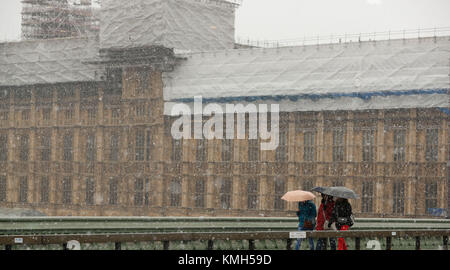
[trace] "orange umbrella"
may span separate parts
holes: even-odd
[[[301,190],[297,190],[293,191],[290,191],[285,194],[281,199],[282,199],[289,202],[301,202],[311,200],[315,198],[316,196],[310,192]]]

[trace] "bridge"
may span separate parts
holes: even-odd
[[[189,218],[167,217],[156,218],[150,217],[23,217],[21,218],[0,218],[0,249],[24,250],[31,249],[91,249],[95,250],[102,249],[135,249],[158,250],[170,249],[177,250],[189,249],[194,250],[289,250],[295,246],[295,238],[291,233],[297,230],[297,218],[291,218]],[[344,237],[347,241],[349,249],[383,249],[392,250],[399,249],[403,250],[416,249],[448,249],[448,237],[450,233],[450,220],[432,219],[377,219],[363,218],[356,220],[355,226],[349,232],[307,232],[306,237],[320,238],[337,237]],[[304,241],[301,249],[309,249],[308,241]]]

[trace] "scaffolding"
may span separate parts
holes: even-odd
[[[22,38],[26,40],[35,39],[43,39],[85,36],[91,34],[99,33],[99,27],[98,10],[92,6],[92,0],[86,0],[71,1],[65,0],[22,0]]]

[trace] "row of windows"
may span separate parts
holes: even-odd
[[[398,214],[405,214],[405,203],[406,199],[405,194],[405,182],[394,182],[392,192],[393,203],[392,205],[393,213]],[[364,182],[362,185],[362,193],[361,202],[362,206],[361,211],[363,213],[373,213],[374,211],[373,207],[374,203],[374,183],[370,182]],[[437,193],[438,189],[437,187],[437,183],[425,183],[425,210],[427,211],[431,208],[436,208],[438,204]]]
[[[143,104],[139,104],[132,107],[131,114],[139,118],[151,117],[151,106]],[[88,120],[93,120],[97,119],[97,115],[98,109],[94,107],[95,108],[90,108],[85,110],[86,115]],[[65,120],[73,120],[75,113],[74,109],[62,109]],[[47,121],[51,120],[51,114],[52,108],[43,108],[42,111],[42,119]],[[20,118],[22,121],[26,121],[30,120],[30,115],[31,111],[30,109],[26,109],[21,111]],[[117,119],[121,117],[121,109],[115,107],[112,111],[112,118]],[[0,114],[0,120],[5,121],[9,120],[9,111],[2,111]]]
[[[135,140],[135,160],[140,161],[150,160],[151,135],[149,129],[145,130],[137,130]],[[438,141],[439,129],[427,130],[426,137],[425,157],[427,161],[437,161],[439,153],[439,139]],[[406,130],[395,130],[393,138],[393,157],[394,161],[405,161],[406,153]],[[345,131],[336,129],[333,133],[333,138],[332,157],[334,162],[345,161]],[[364,162],[374,161],[375,157],[375,131],[363,131],[362,157]],[[312,132],[305,132],[304,137],[303,153],[305,161],[315,161],[316,155],[316,150],[315,141],[316,133]],[[38,147],[40,154],[39,159],[43,161],[49,161],[51,153],[51,136],[48,134],[39,137]],[[281,131],[279,146],[276,151],[276,160],[281,161],[287,161],[288,145],[288,138],[287,131]],[[18,148],[19,160],[24,161],[28,161],[29,149],[29,135],[19,135]],[[73,161],[73,134],[68,134],[63,136],[63,160],[68,161]],[[110,151],[109,160],[114,161],[118,161],[119,147],[119,137],[117,133],[111,134],[108,147]],[[96,145],[95,136],[92,134],[86,136],[86,161],[95,161]],[[249,140],[248,147],[248,161],[259,161],[260,145],[258,140]],[[233,140],[222,140],[222,161],[230,161],[233,157]],[[196,161],[205,161],[207,157],[207,140],[197,140]],[[6,161],[8,158],[8,135],[0,135],[0,161]],[[171,157],[173,161],[180,161],[182,154],[182,142],[179,140],[173,140],[172,153]]]
[[[425,157],[426,161],[438,161],[439,151],[439,129],[429,129],[426,134]],[[371,162],[375,160],[376,145],[375,140],[376,132],[373,130],[367,130],[362,132],[362,160],[365,162]],[[345,138],[346,134],[345,130],[339,129],[333,131],[332,154],[332,158],[334,162],[340,162],[345,161],[345,156],[346,142]],[[406,130],[395,130],[393,137],[393,161],[404,162],[406,158]],[[304,132],[303,157],[304,161],[312,162],[316,160],[316,132]],[[280,130],[280,137],[279,146],[276,151],[276,161],[286,161],[288,157],[288,135],[287,130]],[[249,139],[248,144],[248,161],[259,161],[260,145],[258,140]],[[222,141],[222,161],[230,161],[233,156],[233,140],[226,139]],[[207,154],[206,140],[197,140],[197,153],[196,155],[197,161],[205,161]],[[171,156],[173,161],[180,161],[182,154],[182,142],[179,140],[173,140],[172,154]]]
[[[151,145],[151,135],[150,130],[139,130],[136,132],[135,143],[135,161],[150,161]],[[38,159],[42,161],[50,161],[51,159],[52,144],[50,134],[44,134],[37,137],[38,143],[37,151]],[[18,157],[20,161],[29,161],[29,143],[30,139],[28,134],[24,135],[19,135],[17,148],[18,152]],[[107,147],[109,150],[108,160],[113,161],[117,161],[119,158],[120,149],[119,148],[119,135],[116,133],[111,133]],[[73,155],[74,151],[73,146],[74,139],[73,134],[70,133],[63,136],[63,148],[62,159],[65,161],[73,161]],[[88,161],[95,161],[96,157],[96,139],[94,134],[87,134],[86,137],[85,150],[85,159]],[[8,161],[8,135],[0,135],[0,161]]]
[[[63,100],[69,98],[74,98],[76,95],[75,87],[72,85],[58,85],[58,87],[46,86],[22,87],[24,88],[7,89],[9,90],[3,89],[0,93],[0,99],[4,100],[9,99],[13,94],[15,103],[30,103],[32,99],[33,93],[32,89],[35,88],[35,96],[36,100],[52,100],[55,93],[58,100]],[[98,85],[94,83],[85,84],[80,84],[76,87],[80,87],[80,98],[85,98],[94,97],[98,96]],[[112,76],[108,76],[109,79]],[[121,71],[118,72],[121,74]],[[54,92],[56,89],[56,93]]]
[[[134,184],[134,205],[139,206],[146,205],[150,205],[150,183],[148,178],[136,178]],[[219,195],[220,207],[223,209],[232,209],[232,195],[233,183],[231,178],[221,180],[219,187]],[[195,182],[194,193],[194,206],[197,208],[204,208],[206,204],[205,198],[206,194],[206,179],[197,179]],[[259,185],[256,179],[252,179],[248,181],[248,209],[257,209],[259,202]],[[182,189],[180,180],[173,180],[170,184],[169,190],[170,206],[177,207],[181,207],[181,197]],[[62,194],[61,203],[66,204],[72,204],[73,185],[71,177],[64,177],[61,182],[61,186]],[[108,191],[108,204],[113,205],[118,205],[119,181],[116,177],[109,180]],[[95,182],[93,178],[87,178],[85,184],[85,204],[90,205],[95,205]],[[40,180],[40,203],[49,203],[50,186],[49,178],[44,175]],[[19,178],[19,202],[24,203],[28,202],[29,192],[28,193],[29,183],[27,176]],[[284,209],[284,202],[280,200],[281,196],[285,193],[285,181],[279,182],[278,180],[275,184],[275,209]],[[0,176],[0,202],[6,201],[7,195],[6,176]]]
[[[374,213],[374,183],[370,182],[365,182],[362,184],[361,213]],[[405,191],[403,182],[398,182],[393,184],[393,213],[398,214],[405,214]],[[247,183],[247,209],[257,209],[259,204],[259,185],[257,179],[249,179]],[[286,193],[286,182],[281,179],[277,179],[274,183],[274,191],[273,198],[274,203],[273,208],[276,210],[284,210],[286,206],[284,201],[280,199]],[[437,207],[437,183],[426,183],[425,199],[426,209]],[[181,180],[173,180],[171,184],[170,205],[174,207],[181,206]],[[220,200],[223,209],[230,209],[231,205],[231,180],[222,183]],[[195,198],[195,207],[204,207],[204,180],[198,180],[196,183]],[[314,186],[314,181],[305,181],[302,188],[304,190],[311,190]],[[337,180],[332,183],[333,186],[343,186],[342,181]]]
[[[150,205],[150,183],[148,178],[136,178],[134,184],[134,206],[146,206]],[[232,209],[232,198],[233,182],[231,178],[224,178],[218,185],[219,193],[218,200],[221,209]],[[394,182],[392,192],[392,208],[394,214],[405,214],[405,182]],[[374,213],[374,183],[366,181],[362,183],[361,198],[361,213]],[[247,202],[247,208],[255,210],[259,208],[259,184],[257,178],[250,178],[247,182],[246,192]],[[278,210],[284,210],[286,206],[285,202],[280,199],[286,191],[286,180],[278,178],[274,181],[273,188],[273,209]],[[195,185],[193,193],[194,197],[194,207],[203,209],[206,205],[206,181],[203,177],[195,181]],[[437,183],[430,182],[425,184],[425,210],[438,207],[438,188]],[[169,188],[170,207],[181,207],[182,184],[180,179],[175,179],[171,181]],[[64,177],[61,182],[62,196],[61,202],[64,204],[72,204],[72,177]],[[108,204],[113,205],[118,205],[119,181],[117,178],[110,178],[108,188]],[[96,204],[95,199],[95,182],[93,178],[87,178],[85,184],[85,204],[92,205]],[[50,184],[48,177],[45,176],[40,179],[40,203],[49,203]],[[19,180],[19,202],[25,203],[28,202],[28,177],[21,177]],[[5,202],[7,199],[7,185],[5,176],[0,176],[0,202]],[[301,189],[310,190],[314,187],[314,181],[305,181]],[[335,181],[333,186],[341,186],[343,182]]]
[[[138,206],[145,205],[149,205],[150,194],[149,193],[150,188],[149,183],[149,179],[140,178],[135,179],[134,192],[134,205]],[[73,199],[73,183],[71,177],[64,177],[61,182],[61,189],[62,193],[61,204],[71,204]],[[119,187],[118,189],[119,182],[117,178],[113,178],[109,180],[108,202],[110,205],[114,205],[118,204],[118,197]],[[85,184],[86,185],[85,192],[85,203],[88,205],[92,205],[96,204],[95,199],[95,182],[93,178],[87,178]],[[50,189],[49,177],[43,176],[40,180],[40,188],[39,192],[40,198],[40,203],[49,203]],[[27,203],[29,199],[29,182],[27,177],[20,177],[19,182],[19,202],[23,203]],[[0,176],[0,202],[5,202],[7,199],[7,195],[6,176]]]
[[[231,178],[223,178],[217,185],[219,192],[218,201],[220,209],[232,209],[232,198],[233,182]],[[254,210],[258,209],[260,201],[259,200],[259,184],[257,179],[249,179],[247,182],[247,208],[250,210]],[[172,207],[181,207],[182,184],[180,179],[173,179],[170,184],[169,189],[169,205]],[[197,208],[204,208],[206,205],[206,180],[202,178],[195,181],[194,198],[194,206]],[[274,209],[279,210],[285,210],[285,202],[280,199],[286,191],[286,184],[284,180],[277,180],[274,184]]]

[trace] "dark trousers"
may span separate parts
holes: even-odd
[[[317,240],[316,250],[326,250],[327,238],[321,238]],[[336,239],[333,238],[329,238],[330,246],[330,250],[336,250]]]
[[[301,246],[302,240],[303,239],[297,239],[297,241],[296,245],[295,250],[299,250]],[[314,240],[313,238],[309,238],[310,250],[314,250]],[[304,229],[299,227],[298,230],[301,231],[313,231],[313,229]]]

